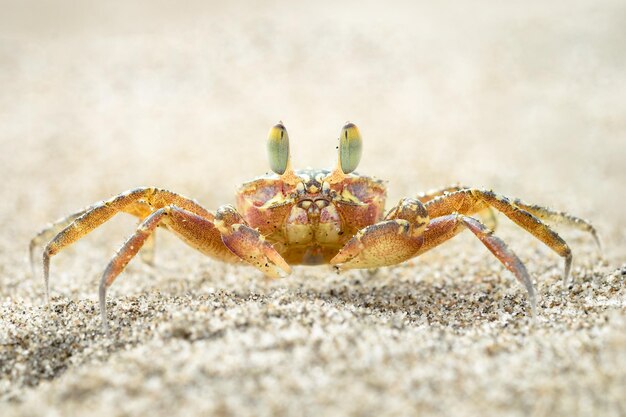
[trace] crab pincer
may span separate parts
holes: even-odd
[[[254,266],[270,278],[278,278],[290,274],[291,268],[278,252],[265,239],[258,231],[248,226],[242,216],[238,213],[234,207],[226,205],[219,208],[215,217],[215,225],[221,233],[223,242],[226,247],[245,262]]]
[[[340,269],[367,268],[391,265],[403,262],[413,257],[424,243],[423,232],[428,222],[428,215],[425,208],[418,200],[410,198],[403,198],[396,207],[390,210],[383,221],[366,227],[359,231],[354,237],[349,240],[334,258],[329,262],[334,265],[341,264]]]

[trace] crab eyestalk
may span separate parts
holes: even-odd
[[[269,161],[272,171],[280,175],[284,174],[290,164],[289,143],[289,137],[287,131],[281,121],[270,129],[268,136],[267,148]]]
[[[287,131],[281,121],[270,129],[268,136],[267,147],[269,163],[272,171],[281,176],[282,179],[288,182],[297,178],[291,166],[290,158],[289,139]]]
[[[357,167],[360,161],[362,153],[362,139],[358,128],[352,123],[347,123],[341,130],[339,141],[339,164],[343,173],[348,174],[354,171]]]
[[[360,161],[362,153],[362,137],[356,125],[348,121],[341,130],[339,138],[338,155],[338,164],[334,171],[325,180],[332,184],[340,181],[344,179],[346,175],[352,173],[357,167]]]

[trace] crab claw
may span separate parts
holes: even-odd
[[[422,245],[424,237],[420,234],[414,235],[411,225],[407,220],[396,219],[381,222],[367,227],[358,232],[352,239],[348,241],[335,257],[330,260],[330,264],[337,265],[342,269],[363,268],[369,268],[392,265],[405,261],[414,256]]]
[[[233,224],[229,234],[222,234],[222,240],[228,248],[245,262],[254,266],[270,278],[278,278],[290,274],[291,270],[289,266],[279,253],[269,244],[259,232],[243,224]]]
[[[277,278],[291,274],[291,270],[289,266],[279,253],[272,247],[258,231],[246,225],[241,215],[230,204],[219,208],[216,214],[214,224],[221,234],[223,243],[226,247],[243,261],[255,267],[260,270],[267,276],[271,278]]]

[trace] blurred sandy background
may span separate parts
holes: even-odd
[[[0,412],[19,415],[162,415],[198,411],[224,415],[398,415],[419,412],[441,415],[625,415],[626,365],[625,263],[626,255],[626,4],[620,0],[595,1],[465,2],[310,2],[164,2],[0,2],[0,303]],[[538,326],[527,327],[525,294],[484,248],[468,234],[412,263],[371,273],[355,271],[336,276],[329,268],[297,268],[291,278],[267,285],[253,269],[222,266],[197,254],[169,236],[160,235],[156,270],[134,261],[110,290],[111,316],[118,319],[114,342],[102,339],[96,310],[97,282],[110,256],[134,227],[134,220],[120,217],[52,260],[52,307],[44,307],[41,278],[31,278],[26,260],[28,240],[46,223],[83,206],[135,186],[156,184],[195,198],[210,209],[232,201],[238,183],[267,171],[265,137],[269,126],[281,119],[289,129],[295,166],[330,167],[335,160],[335,138],[346,119],[359,124],[366,148],[358,171],[389,180],[389,200],[459,181],[571,212],[594,222],[606,246],[602,260],[587,236],[563,230],[574,251],[576,287],[564,298],[560,298],[560,259],[503,218],[498,232],[525,261],[543,298]]]

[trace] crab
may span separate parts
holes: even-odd
[[[573,256],[568,245],[547,223],[559,223],[590,233],[600,247],[597,230],[586,220],[541,206],[528,204],[518,199],[512,200],[488,190],[459,186],[451,186],[402,199],[385,213],[386,188],[383,181],[355,173],[362,154],[362,139],[358,127],[348,122],[340,131],[337,164],[333,170],[316,169],[294,170],[291,165],[288,133],[283,124],[279,122],[269,130],[267,148],[272,174],[261,176],[241,185],[236,194],[237,208],[225,204],[212,213],[193,200],[171,191],[154,187],[143,187],[132,189],[78,211],[51,224],[30,241],[30,260],[34,270],[34,250],[47,241],[43,254],[43,271],[46,299],[49,303],[49,272],[51,257],[121,212],[137,217],[141,223],[110,261],[100,280],[99,301],[103,328],[108,333],[105,292],[143,246],[146,260],[151,263],[154,232],[159,227],[172,232],[193,248],[220,261],[251,265],[271,279],[290,274],[290,265],[331,264],[339,269],[374,268],[398,264],[420,255],[442,244],[468,228],[526,289],[532,316],[536,316],[536,298],[534,286],[524,265],[515,253],[493,233],[494,208],[542,242],[564,259],[563,283],[567,287]]]

